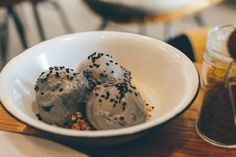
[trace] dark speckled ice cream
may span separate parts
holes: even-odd
[[[59,126],[63,126],[67,121],[71,114],[78,111],[82,111],[85,107],[81,103],[87,91],[88,82],[86,78],[81,74],[73,73],[75,72],[71,69],[63,67],[49,67],[49,71],[41,73],[41,74],[37,80],[35,87],[36,95],[36,102],[38,106],[39,113],[38,114],[41,119],[45,122],[51,124],[55,124]]]
[[[136,125],[145,122],[147,117],[147,110],[144,102],[140,95],[134,86],[131,85],[131,73],[119,64],[108,54],[98,53],[95,52],[89,56],[86,60],[82,62],[76,72],[71,69],[63,67],[50,67],[48,71],[42,73],[37,80],[35,87],[36,95],[36,102],[38,110],[38,117],[48,124],[54,124],[62,127],[78,129],[85,128],[94,128],[98,130],[117,129]],[[75,115],[79,115],[79,119],[75,119]]]
[[[145,122],[147,113],[145,106],[145,104],[140,95],[137,91],[135,87],[131,86],[129,82],[119,81],[114,84],[108,83],[96,86],[88,100],[86,108],[86,114],[90,122],[95,128],[99,130],[114,129],[122,128],[139,124]]]
[[[88,80],[93,82],[96,86],[97,85],[105,83],[113,83],[119,80],[125,81],[129,81],[131,80],[131,76],[130,72],[125,69],[125,68],[121,66],[113,59],[111,55],[100,53],[94,52],[96,53],[91,54],[86,60],[81,63],[79,69],[78,67],[78,72],[80,73],[84,73],[84,74]]]

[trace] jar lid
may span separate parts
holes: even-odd
[[[231,33],[236,30],[236,25],[227,25],[223,26],[218,26],[212,29],[208,32],[208,37],[206,46],[207,52],[208,52],[210,56],[214,57],[214,58],[223,62],[229,63],[233,61],[234,59],[231,57],[229,52],[227,46],[228,39]]]

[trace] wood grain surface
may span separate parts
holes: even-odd
[[[202,97],[203,93],[200,91],[196,99],[193,103],[189,109],[175,119],[168,123],[158,127],[154,129],[149,133],[143,137],[139,139],[129,143],[117,146],[113,146],[104,148],[98,148],[75,146],[69,146],[79,151],[87,154],[93,156],[123,156],[121,157],[130,156],[141,157],[145,156],[162,157],[168,156],[175,157],[188,157],[192,156],[201,157],[232,157],[236,157],[236,149],[228,149],[216,147],[209,144],[202,140],[197,134],[195,130],[195,122],[198,115],[198,112],[201,106]],[[3,107],[0,107],[0,130],[8,131],[37,136],[40,136],[40,131],[37,130],[23,124],[18,121],[6,112]],[[197,68],[201,71],[201,65],[197,63]]]

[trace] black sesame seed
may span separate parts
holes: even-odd
[[[36,85],[34,88],[35,91],[37,92],[39,89],[40,88]]]
[[[44,95],[44,92],[41,92],[41,95]]]
[[[92,63],[95,63],[96,58],[92,58]]]
[[[97,52],[94,52],[94,53],[89,56],[93,57]]]
[[[125,111],[127,104],[125,101],[122,105],[122,110]]]
[[[113,104],[117,104],[119,102],[115,100],[114,99]]]
[[[58,79],[60,76],[59,72],[56,72],[55,75]]]
[[[110,102],[112,102],[116,100],[112,98],[111,100],[110,98]]]
[[[53,106],[54,108],[53,104],[52,106],[44,107],[43,108],[46,112],[50,112],[52,108]]]
[[[117,61],[115,64],[116,65],[118,65]]]
[[[101,75],[99,76],[104,77],[104,74],[102,73],[99,74]]]
[[[91,68],[93,68],[93,66],[91,65],[88,66]]]
[[[131,85],[131,88],[136,89],[136,87]]]
[[[122,111],[125,111],[126,107],[122,106]]]
[[[120,120],[124,120],[125,119],[122,115],[120,118]]]
[[[40,75],[40,76],[44,74],[46,72],[42,72]]]
[[[60,69],[56,66],[54,66],[55,70],[58,71]]]
[[[106,63],[107,66],[109,66],[109,63]]]
[[[54,68],[53,67],[49,67],[49,70],[53,70]]]
[[[105,118],[109,121],[111,121],[111,119],[107,117]]]
[[[154,109],[154,106],[152,106],[152,109]]]
[[[108,91],[107,90],[105,99],[109,99],[110,95],[110,92]]]
[[[39,121],[40,120],[41,122],[42,119],[40,115],[38,114],[36,114],[36,115]]]
[[[70,69],[68,68],[66,68],[66,72],[69,73],[70,73]]]
[[[115,61],[111,60],[110,59],[110,63],[113,63]]]
[[[112,74],[114,74],[114,71],[111,71]]]
[[[100,104],[102,101],[102,99],[99,99]]]
[[[59,91],[62,92],[63,90],[63,88],[60,88]]]
[[[95,96],[99,96],[99,94],[97,93],[95,93]]]
[[[138,96],[138,93],[137,92],[133,93],[136,95],[134,96]]]

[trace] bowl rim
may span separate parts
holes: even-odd
[[[66,35],[57,37],[37,44],[26,50],[22,53],[13,58],[3,69],[0,74],[0,100],[4,109],[14,117],[25,124],[34,128],[47,132],[58,135],[74,137],[105,137],[127,135],[133,134],[144,131],[162,124],[174,119],[179,115],[183,113],[192,103],[195,99],[197,97],[200,85],[200,79],[199,74],[196,68],[191,60],[187,56],[177,49],[170,45],[160,40],[154,38],[132,33],[119,32],[111,31],[92,31],[88,32],[83,32]],[[68,39],[77,38],[81,36],[81,35],[85,35],[90,36],[88,35],[95,34],[100,35],[105,34],[114,35],[131,36],[137,38],[141,40],[148,40],[153,41],[168,47],[172,49],[176,53],[182,57],[189,65],[192,69],[193,79],[193,89],[190,90],[191,94],[188,99],[184,102],[179,103],[180,107],[178,109],[174,110],[168,114],[161,117],[161,118],[133,126],[125,128],[108,130],[83,131],[74,130],[57,127],[45,123],[29,117],[23,114],[19,115],[20,112],[13,109],[15,105],[12,101],[9,101],[7,97],[4,97],[4,91],[1,87],[3,83],[4,78],[4,74],[8,72],[8,68],[9,69],[14,66],[13,62],[14,63],[21,59],[22,57],[26,56],[39,47],[44,46],[50,45],[50,43],[53,43]]]

